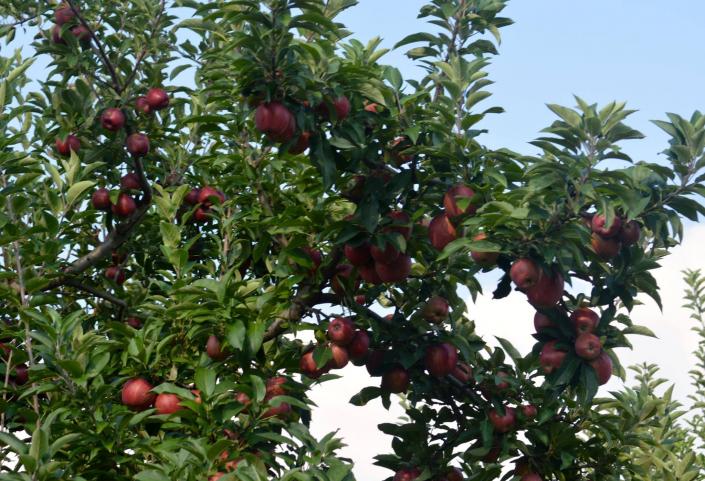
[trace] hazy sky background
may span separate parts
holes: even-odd
[[[666,147],[667,136],[649,122],[653,119],[664,119],[666,111],[688,116],[696,109],[705,109],[705,51],[702,38],[702,27],[705,23],[705,2],[690,0],[593,0],[586,2],[559,0],[513,0],[504,12],[517,23],[502,30],[503,42],[489,69],[491,79],[497,83],[489,88],[494,94],[482,106],[501,105],[507,113],[488,117],[479,127],[491,130],[480,141],[493,148],[506,147],[527,154],[536,150],[527,143],[555,119],[544,104],[551,103],[574,106],[574,93],[589,102],[604,104],[612,100],[626,101],[629,108],[639,110],[626,122],[647,136],[646,140],[626,142],[623,148],[636,160],[655,161]],[[656,275],[662,290],[664,313],[649,299],[631,315],[636,323],[649,326],[659,336],[658,340],[633,336],[634,351],[617,350],[624,365],[651,361],[662,366],[661,376],[676,383],[676,395],[684,402],[690,390],[687,372],[695,362],[692,352],[697,343],[687,311],[681,309],[683,287],[681,270],[688,268],[705,268],[705,226],[689,223],[685,243],[668,258]],[[321,434],[338,429],[349,446],[343,453],[356,460],[355,475],[360,480],[383,479],[392,473],[371,464],[374,455],[390,452],[390,438],[376,431],[376,425],[404,414],[398,409],[388,414],[377,400],[362,408],[347,405],[347,400],[364,386],[378,384],[378,378],[370,379],[364,368],[348,367],[343,371],[344,377],[315,391],[312,396],[320,408],[314,411],[314,433]],[[363,43],[378,35],[384,38],[383,46],[390,47],[407,35],[428,28],[424,21],[416,19],[419,8],[426,2],[418,0],[360,0],[360,4],[344,14],[340,19]],[[468,313],[477,323],[479,333],[490,343],[496,335],[509,339],[526,354],[533,344],[532,310],[523,296],[516,292],[499,302],[482,296],[475,305],[468,299]],[[399,67],[405,77],[418,77],[424,73],[403,55],[407,47],[389,54],[380,61]],[[487,292],[491,292],[496,276],[487,273],[482,280]],[[622,382],[615,380],[608,385],[609,390],[618,388]]]

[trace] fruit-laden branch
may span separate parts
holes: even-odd
[[[67,0],[67,2],[72,11],[81,24],[88,32],[96,47],[97,51],[109,73],[113,83],[112,87],[117,94],[122,94],[123,89],[116,71],[106,54],[102,43],[95,34],[93,30],[86,21],[75,4],[73,0]]]

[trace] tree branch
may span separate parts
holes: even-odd
[[[131,72],[125,81],[124,86],[126,87],[130,85],[139,69],[140,64],[146,56],[148,52],[148,45],[146,45],[138,55],[134,66]],[[148,43],[153,39],[156,32],[157,27],[165,10],[165,0],[161,0],[159,8],[159,12],[156,17],[153,23],[152,22],[152,27],[148,36]]]
[[[83,283],[77,279],[69,278],[64,281],[63,285],[75,288],[92,294],[120,307],[118,318],[122,318],[122,312],[128,308],[126,301],[101,290]]]

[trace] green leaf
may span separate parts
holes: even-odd
[[[95,181],[86,180],[80,181],[74,184],[68,189],[66,197],[67,201],[66,208],[72,205],[75,200],[87,189],[95,185]]]
[[[196,371],[194,379],[197,389],[204,393],[207,398],[212,396],[215,389],[216,373],[215,369],[207,367],[198,367]]]

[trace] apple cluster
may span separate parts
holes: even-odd
[[[54,25],[51,31],[51,38],[53,43],[59,45],[67,44],[62,34],[67,31],[71,33],[77,40],[80,44],[85,45],[89,44],[92,38],[90,30],[78,20],[75,12],[69,5],[63,4],[54,11]]]
[[[638,242],[641,234],[641,229],[639,224],[634,219],[626,222],[619,216],[614,216],[608,226],[606,216],[601,214],[594,214],[590,221],[590,227],[592,232],[591,243],[593,249],[598,257],[604,261],[608,261],[618,256],[622,248],[632,245]]]

